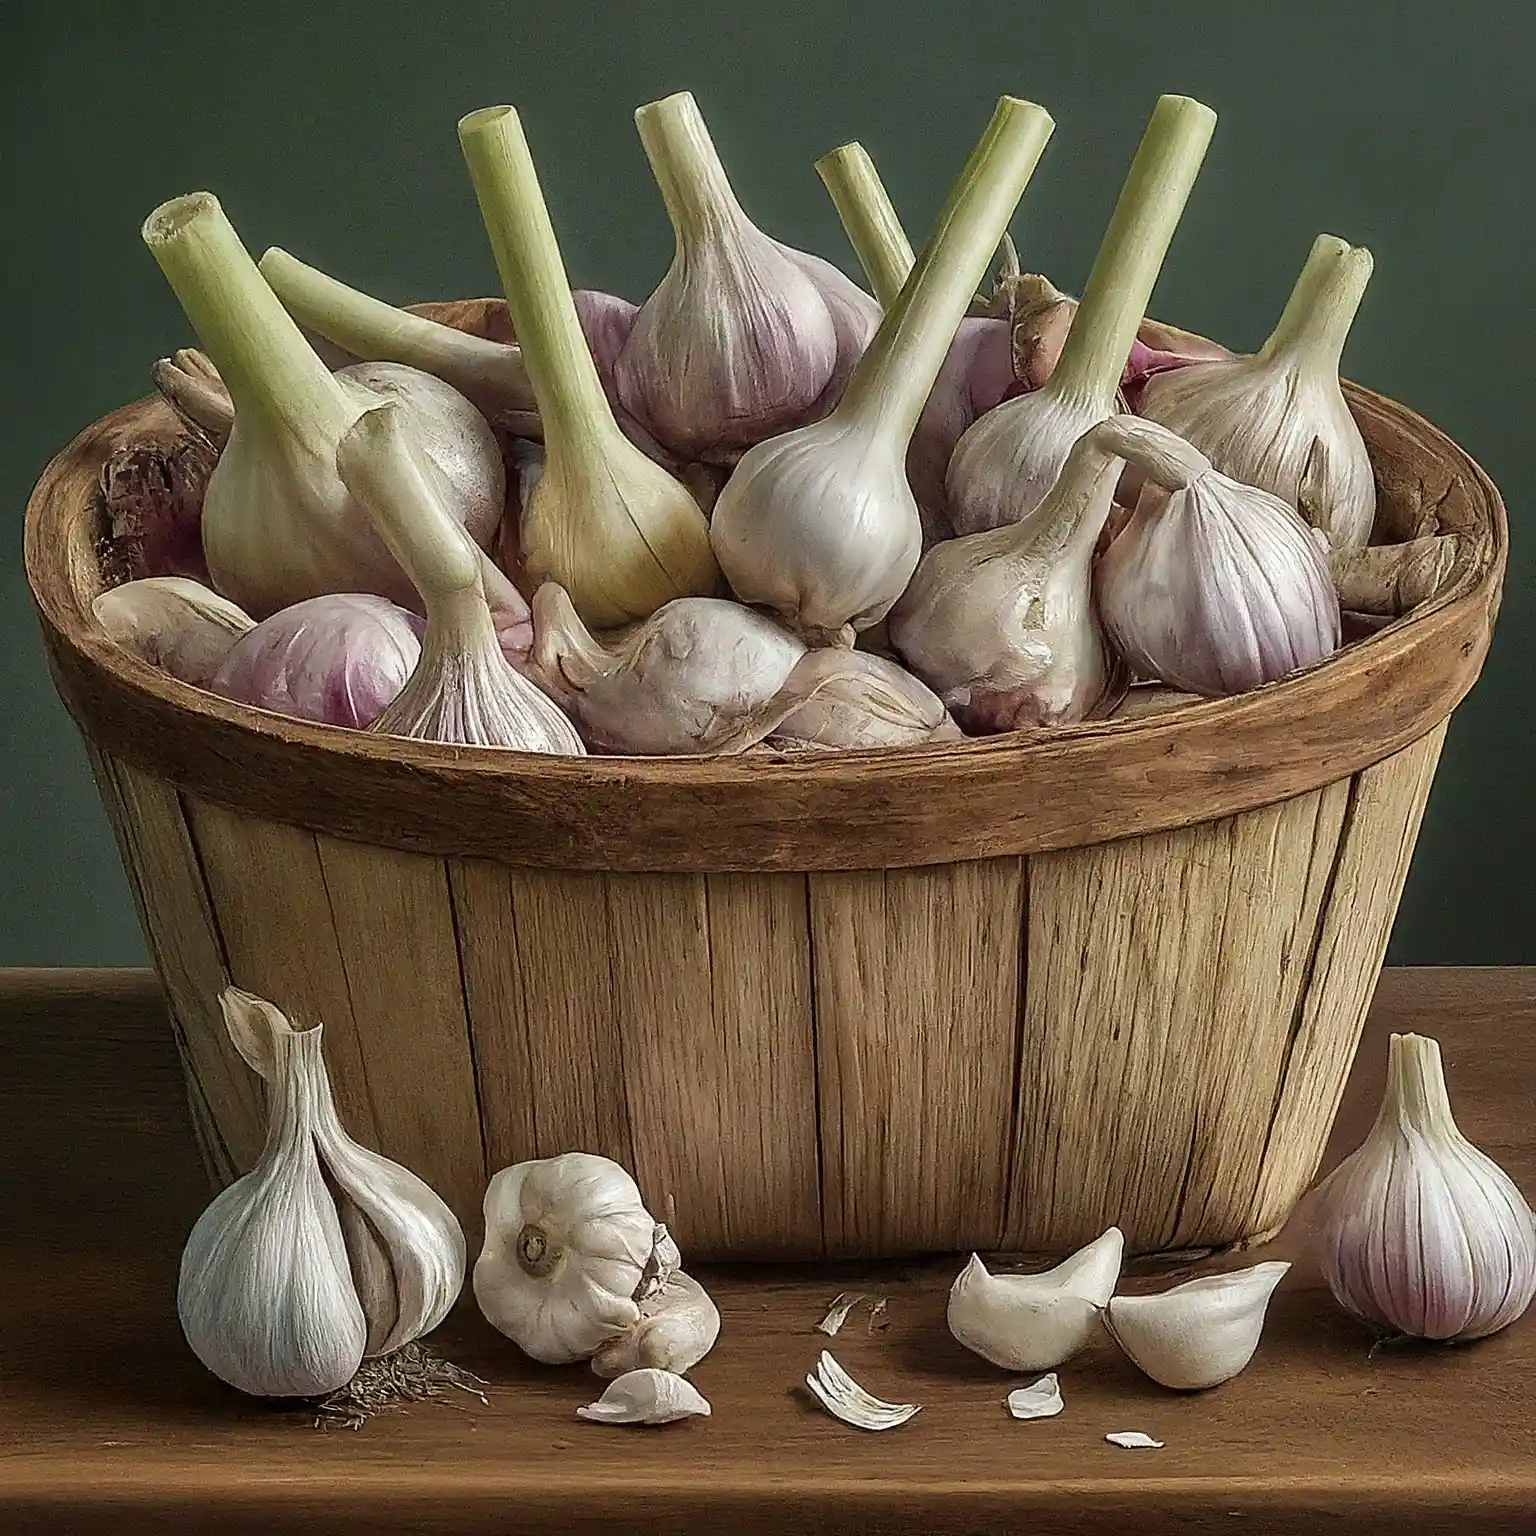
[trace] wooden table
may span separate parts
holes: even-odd
[[[357,1431],[314,1432],[307,1419],[243,1399],[205,1374],[179,1337],[173,1294],[180,1244],[206,1197],[160,997],[148,972],[0,972],[0,1169],[0,1532],[288,1532],[550,1533],[952,1532],[1505,1532],[1536,1531],[1536,1317],[1470,1349],[1378,1349],[1299,1265],[1277,1293],[1260,1353],[1242,1376],[1211,1393],[1183,1397],[1154,1387],[1103,1342],[1061,1371],[1067,1411],[1052,1421],[1015,1424],[1002,1407],[1012,1380],[954,1345],[943,1326],[943,1295],[957,1263],[708,1275],[724,1319],[720,1345],[694,1373],[714,1416],[660,1430],[612,1430],[576,1421],[573,1409],[597,1394],[585,1368],[534,1368],[464,1307],[438,1335],[445,1353],[494,1382],[490,1403],[413,1404]],[[1440,1037],[1462,1130],[1536,1193],[1536,970],[1401,970],[1385,975],[1328,1161],[1356,1145],[1378,1101],[1387,1031],[1412,1028]],[[817,1411],[797,1383],[827,1340],[812,1330],[832,1293],[853,1284],[889,1297],[889,1330],[871,1335],[857,1316],[831,1347],[876,1394],[925,1405],[910,1425],[880,1436],[845,1428]],[[1140,1428],[1167,1442],[1162,1451],[1120,1451],[1102,1436]]]

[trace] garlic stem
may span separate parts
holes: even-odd
[[[634,115],[639,135],[672,224],[679,254],[685,254],[691,242],[713,236],[746,220],[693,95],[685,91],[639,107]]]
[[[1372,254],[1363,247],[1353,247],[1335,236],[1318,235],[1277,324],[1258,354],[1265,362],[1288,350],[1304,354],[1312,365],[1337,375],[1344,346],[1373,270]]]
[[[1159,100],[1132,163],[1098,253],[1060,359],[1047,387],[1061,394],[1076,396],[1104,416],[1112,410],[1119,379],[1169,246],[1199,170],[1216,123],[1216,113],[1191,98],[1165,94]]]
[[[361,360],[398,362],[441,377],[482,406],[493,403],[497,410],[533,410],[535,401],[518,348],[472,335],[382,302],[335,279],[275,246],[262,255],[258,268],[289,312],[302,326],[321,335]]]
[[[1399,1129],[1429,1136],[1462,1139],[1453,1117],[1444,1076],[1439,1043],[1435,1039],[1414,1034],[1394,1034],[1390,1036],[1387,1087],[1377,1121],[1396,1125]]]
[[[239,414],[256,415],[310,451],[328,456],[337,437],[356,411],[264,279],[213,194],[198,191],[164,203],[147,217],[141,233],[228,389]]]
[[[526,371],[536,397],[548,452],[590,453],[619,432],[580,324],[556,239],[518,114],[511,106],[495,106],[471,113],[459,123],[459,137],[508,302]]]
[[[915,256],[895,209],[865,148],[855,141],[837,148],[815,162],[815,168],[831,197],[847,236],[877,299],[883,309],[892,307],[914,264]]]
[[[1004,95],[960,175],[929,240],[854,373],[835,416],[885,439],[899,452],[904,452],[957,330],[1053,130],[1055,122],[1042,107]]]

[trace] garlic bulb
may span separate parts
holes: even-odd
[[[585,754],[582,742],[562,712],[506,660],[485,595],[486,573],[498,574],[483,551],[476,548],[448,513],[446,489],[432,462],[412,438],[402,407],[390,402],[364,412],[342,438],[336,454],[341,482],[373,519],[379,534],[424,599],[427,617],[419,661],[395,698],[372,724],[381,733],[452,743],[571,755]]]
[[[748,446],[814,418],[839,363],[839,333],[817,278],[793,253],[763,233],[743,212],[691,93],[682,92],[638,108],[634,118],[674,230],[677,249],[670,269],[640,311],[615,367],[619,399],[662,443],[684,458],[732,463]],[[871,302],[866,342],[879,316]]]
[[[534,596],[534,643],[530,671],[573,717],[592,751],[628,755],[674,755],[719,750],[712,744],[773,698],[805,652],[805,645],[773,621],[738,604],[712,597],[672,600],[611,647],[593,636],[582,622],[569,597],[556,583],[545,583]],[[738,751],[761,737],[757,735],[741,740]]]
[[[612,1382],[596,1402],[576,1409],[577,1416],[592,1422],[615,1425],[662,1425],[693,1417],[709,1417],[711,1412],[710,1405],[692,1384],[678,1374],[659,1368],[644,1368],[628,1372]]]
[[[680,1270],[675,1270],[658,1290],[639,1303],[640,1321],[602,1344],[592,1356],[591,1367],[600,1377],[613,1378],[641,1368],[659,1368],[682,1376],[708,1354],[719,1334],[721,1316],[702,1285]]]
[[[1149,378],[1143,390],[1138,412],[1171,428],[1204,452],[1220,471],[1243,483],[1259,486],[1293,505],[1309,523],[1325,532],[1332,551],[1355,549],[1368,543],[1375,517],[1374,476],[1362,436],[1343,397],[1338,372],[1342,351],[1373,269],[1371,254],[1330,235],[1319,235],[1274,331],[1255,356],[1194,364]]]
[[[1054,126],[1047,112],[1005,96],[963,172],[898,302],[887,314],[835,410],[823,420],[759,444],[743,457],[716,504],[710,530],[715,552],[738,597],[781,613],[795,630],[812,643],[838,635],[848,623],[861,630],[879,622],[905,587],[921,551],[921,522],[903,465],[913,429],[972,295]]]
[[[196,1222],[182,1255],[177,1306],[187,1340],[204,1365],[223,1380],[254,1396],[317,1396],[348,1383],[364,1356],[388,1353],[432,1330],[449,1311],[462,1285],[465,1253],[463,1234],[449,1208],[415,1174],[349,1140],[339,1122],[323,1064],[320,1026],[296,1031],[273,1005],[233,987],[220,996],[227,1029],[243,1057],[268,1082],[270,1131],[257,1167],[219,1194]]]
[[[946,476],[946,503],[950,520],[959,533],[970,534],[1022,521],[1045,499],[1079,437],[1114,410],[1119,381],[1160,268],[1214,130],[1215,113],[1192,99],[1166,95],[1159,100],[1130,169],[1059,358],[1043,387],[1001,404],[978,418],[956,445]]]
[[[252,629],[254,621],[240,609],[200,583],[183,577],[161,576],[132,581],[103,592],[92,603],[92,614],[113,642],[187,684],[206,688],[236,641]]]
[[[1110,418],[1085,432],[1071,452],[1053,489],[1028,520],[941,543],[927,553],[890,618],[889,633],[900,655],[970,731],[989,732],[1080,721],[1106,698],[1113,674],[1091,593],[1093,553],[1109,513],[1123,458],[1154,437],[1147,423],[1123,416]]]
[[[340,593],[301,601],[269,616],[234,643],[206,686],[223,697],[294,718],[357,729],[367,729],[398,695],[420,660],[422,620],[384,598],[367,594]]]
[[[1244,692],[1324,660],[1340,647],[1339,599],[1322,549],[1300,517],[1279,497],[1220,475],[1200,451],[1153,423],[1144,421],[1134,435],[1143,441],[1130,457],[1149,476],[1129,521],[1101,557],[1096,574],[1100,618],[1113,643],[1135,669],[1174,688],[1213,697]]]
[[[532,579],[557,581],[566,588],[583,620],[599,626],[644,619],[673,597],[712,594],[721,584],[705,519],[688,491],[626,438],[614,418],[577,317],[546,206],[517,114],[511,107],[493,107],[471,114],[459,124],[459,133],[542,421],[546,462],[524,509],[519,537],[523,561]]]
[[[633,1328],[641,1319],[641,1303],[665,1286],[679,1262],[675,1244],[645,1208],[633,1179],[620,1165],[597,1155],[574,1152],[511,1166],[492,1178],[485,1197],[485,1243],[472,1277],[475,1295],[485,1318],[535,1360],[556,1365],[586,1359],[616,1335]]]
[[[1522,1316],[1536,1293],[1536,1218],[1512,1180],[1459,1132],[1452,1115],[1437,1041],[1414,1034],[1391,1035],[1387,1085],[1377,1120],[1363,1144],[1319,1185],[1307,1206],[1318,1261],[1333,1295],[1347,1313],[1383,1331],[1440,1341],[1471,1340],[1491,1335]]]
[[[1072,1358],[1093,1336],[1118,1279],[1123,1249],[1123,1233],[1115,1226],[1050,1270],[1034,1275],[992,1275],[975,1253],[952,1286],[946,1310],[950,1332],[962,1345],[1005,1370],[1048,1371]]]
[[[489,545],[502,515],[505,488],[501,457],[489,425],[469,401],[433,376],[394,365],[373,365],[360,377],[332,376],[259,274],[213,195],[198,192],[164,204],[146,219],[142,236],[169,281],[232,397],[236,417],[207,487],[200,521],[203,546],[215,587],[259,619],[306,598],[332,592],[367,592],[408,605],[416,600],[413,589],[336,476],[335,447],[341,436],[383,390],[407,402],[418,430],[449,488],[446,504],[479,546]]]
[[[1133,1362],[1159,1384],[1178,1390],[1202,1390],[1229,1380],[1246,1367],[1257,1349],[1270,1296],[1291,1266],[1288,1262],[1267,1262],[1238,1271],[1200,1277],[1155,1294],[1110,1297],[1104,1317],[1107,1330]]]

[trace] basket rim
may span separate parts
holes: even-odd
[[[1410,744],[1443,721],[1477,679],[1497,612],[1509,541],[1505,508],[1488,475],[1445,434],[1399,403],[1347,382],[1345,391],[1374,456],[1406,463],[1471,527],[1469,554],[1446,592],[1322,664],[1238,697],[1187,704],[1142,719],[1094,722],[945,743],[847,753],[723,758],[555,757],[414,741],[302,722],[225,700],[175,680],[110,642],[89,613],[102,584],[96,554],[97,483],[109,453],[125,444],[176,441],[182,428],[154,396],[121,407],[80,432],[43,470],[26,508],[25,565],[57,688],[88,741],[108,753],[205,799],[263,818],[364,842],[443,856],[485,856],[511,866],[598,870],[794,870],[895,868],[1030,853],[1176,828],[1272,803],[1340,780]],[[417,307],[470,329],[485,323],[486,300]]]

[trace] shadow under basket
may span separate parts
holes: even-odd
[[[554,758],[417,743],[284,720],[185,687],[111,644],[90,616],[102,583],[100,471],[115,448],[176,443],[181,428],[158,401],[138,401],[86,429],[46,469],[26,513],[26,567],[58,688],[83,734],[166,991],[204,1154],[220,1183],[251,1167],[265,1139],[261,1086],[225,1038],[216,997],[230,980],[325,1028],[334,1092],[351,1133],[422,1174],[450,1201],[475,1241],[486,1176],[510,1162],[581,1148],[622,1161],[691,1259],[887,1255],[969,1249],[1061,1253],[1117,1222],[1137,1253],[1235,1244],[1277,1229],[1316,1171],[1373,992],[1450,713],[1478,676],[1498,603],[1508,532],[1496,488],[1459,447],[1399,404],[1348,386],[1378,476],[1378,539],[1457,533],[1463,556],[1438,595],[1321,666],[1250,694],[1149,716],[906,750],[717,760]],[[495,330],[496,305],[423,306],[466,329]]]

